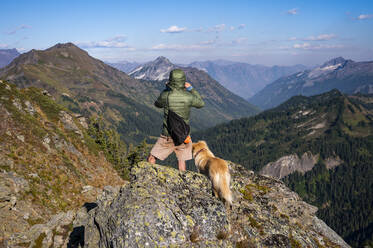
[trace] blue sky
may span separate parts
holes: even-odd
[[[283,1],[279,0],[213,1],[161,1],[102,1],[90,0],[60,1],[2,0],[0,4],[1,13],[0,32],[0,48],[16,48],[24,52],[33,49],[45,49],[57,43],[72,42],[86,50],[93,56],[105,61],[118,61],[125,60],[142,62],[152,60],[161,55],[166,56],[174,63],[186,63],[197,60],[205,60],[224,59],[264,65],[288,65],[300,63],[307,65],[320,64],[333,57],[340,56],[358,61],[373,60],[373,0],[307,1]]]

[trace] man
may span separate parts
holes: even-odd
[[[175,146],[173,141],[169,134],[167,125],[168,111],[171,110],[179,116],[189,125],[190,119],[190,113],[191,107],[201,108],[204,106],[204,102],[199,94],[190,84],[186,82],[186,77],[184,71],[177,69],[170,71],[169,81],[166,86],[166,88],[160,95],[154,105],[159,108],[164,108],[163,130],[161,135],[152,149],[148,158],[148,162],[154,164],[157,159],[164,160],[173,152],[175,152],[178,162],[179,171],[185,171],[186,169],[185,161],[192,159],[192,142],[182,144],[178,146]]]

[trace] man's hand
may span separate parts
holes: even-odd
[[[187,82],[185,82],[185,85],[184,85],[187,91],[191,91],[193,88],[191,84]]]

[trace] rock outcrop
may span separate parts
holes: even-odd
[[[297,171],[303,174],[308,171],[312,170],[314,166],[315,166],[319,159],[319,154],[314,155],[310,152],[306,152],[300,157],[296,154],[292,154],[287,156],[283,156],[274,162],[271,162],[267,164],[260,170],[259,174],[266,176],[270,176],[276,178],[281,179]],[[325,165],[327,169],[331,169],[343,163],[343,159],[342,161],[338,156],[335,157],[330,157],[324,160]]]
[[[74,224],[74,230],[82,230],[80,237],[85,240],[75,240],[76,244],[84,245],[84,247],[349,247],[341,238],[322,221],[315,216],[317,208],[302,201],[297,194],[289,190],[281,181],[263,176],[257,175],[236,164],[229,163],[232,176],[231,186],[234,197],[232,209],[226,209],[221,201],[212,196],[210,181],[203,175],[189,171],[181,173],[172,168],[141,162],[131,169],[131,182],[119,188],[107,188],[98,199],[93,208],[78,222]]]
[[[318,155],[314,155],[309,152],[305,153],[299,158],[297,154],[294,154],[282,157],[276,161],[269,163],[263,167],[259,174],[263,175],[270,176],[280,179],[296,171],[303,173],[311,170],[317,162],[319,157]]]

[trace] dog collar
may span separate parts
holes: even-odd
[[[200,150],[199,150],[194,157],[195,159],[199,154],[201,152],[206,150],[208,149],[204,148]]]

